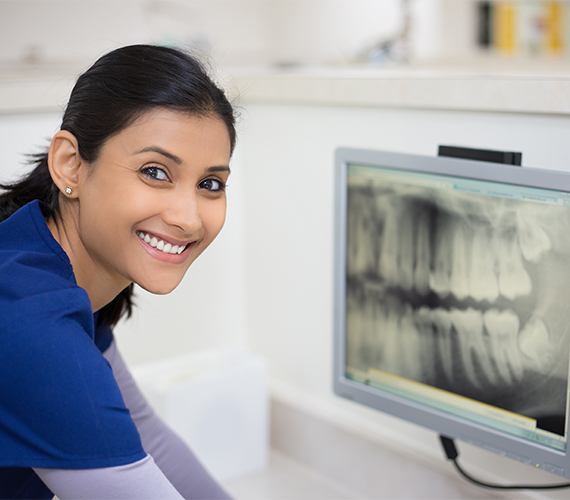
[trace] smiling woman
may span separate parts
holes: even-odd
[[[194,58],[176,49],[139,44],[115,50],[102,57],[77,80],[58,131],[52,138],[48,153],[33,155],[35,168],[19,181],[1,187],[6,191],[0,195],[0,419],[0,498],[104,498],[228,498],[185,444],[156,416],[137,388],[115,345],[111,328],[123,317],[131,314],[134,283],[154,294],[167,294],[176,288],[192,263],[218,235],[224,223],[229,162],[236,141],[232,106]]]

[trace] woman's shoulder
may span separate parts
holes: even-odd
[[[89,300],[84,290],[77,286],[71,265],[67,256],[51,234],[43,217],[38,200],[35,200],[23,206],[6,219],[0,223],[0,322],[15,315],[36,316],[54,312],[58,310],[84,310],[90,314]]]
[[[66,275],[62,273],[54,257],[46,254],[39,254],[32,251],[7,251],[0,248],[0,331],[13,328],[20,329],[24,324],[29,330],[32,324],[45,326],[67,316],[82,317],[82,322],[86,328],[92,323],[92,315],[91,306],[87,293]]]
[[[22,206],[7,218],[0,222],[0,281],[4,282],[9,278],[27,278],[29,274],[43,274],[47,273],[71,283],[76,284],[70,261],[65,252],[50,232],[43,214],[39,200],[34,200]],[[16,270],[27,272],[13,274]]]

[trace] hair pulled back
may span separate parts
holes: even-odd
[[[210,78],[201,63],[190,55],[178,49],[151,45],[131,45],[114,50],[102,56],[86,71],[80,75],[72,91],[59,129],[71,132],[77,138],[80,157],[88,163],[96,160],[104,143],[112,136],[127,127],[146,112],[154,108],[164,108],[199,116],[215,115],[222,119],[226,125],[233,151],[236,139],[234,111],[224,93]],[[59,217],[59,190],[51,178],[48,168],[48,151],[28,155],[34,169],[14,183],[0,185],[6,191],[0,194],[0,221],[5,219],[25,204],[35,199],[40,201],[44,217]],[[133,283],[101,309],[98,316],[98,325],[114,326],[124,314],[130,318],[133,305]]]

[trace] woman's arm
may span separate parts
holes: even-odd
[[[158,466],[182,496],[187,499],[195,499],[226,500],[231,498],[211,476],[187,445],[162,421],[150,406],[136,384],[117,348],[114,339],[104,354],[105,358],[109,361],[118,385],[140,435],[144,450],[151,455]]]
[[[93,499],[124,500],[153,499],[178,500],[182,499],[181,495],[168,480],[154,462],[152,456],[148,455],[143,459],[130,464],[113,467],[74,470],[68,469],[56,469],[34,468],[35,472],[51,491],[61,500],[72,499]]]

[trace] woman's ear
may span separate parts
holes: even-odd
[[[64,130],[59,130],[52,138],[48,154],[48,166],[51,177],[61,192],[66,194],[66,198],[72,198],[77,197],[78,193],[79,172],[82,162],[79,152],[77,139],[71,132]]]

